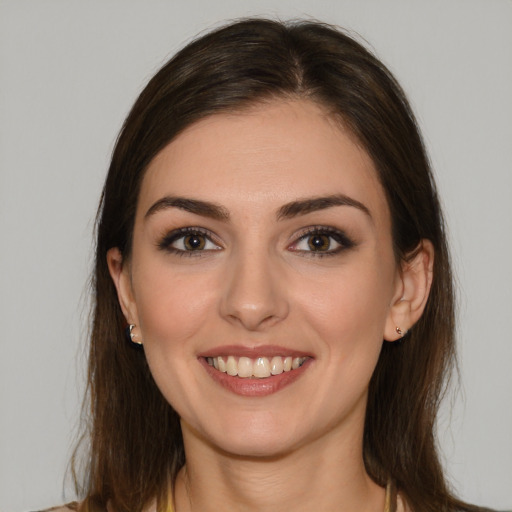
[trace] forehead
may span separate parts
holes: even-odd
[[[238,113],[214,115],[204,119],[187,128],[162,150],[150,163],[143,181],[139,201],[139,209],[145,212],[153,202],[166,195],[176,195],[217,202],[230,209],[254,207],[260,210],[269,210],[296,199],[342,193],[364,203],[377,218],[389,216],[384,192],[379,182],[373,162],[351,134],[316,104],[308,101],[279,101],[275,100]]]

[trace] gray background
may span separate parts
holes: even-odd
[[[0,510],[17,512],[59,503],[74,496],[63,478],[73,442],[83,384],[84,351],[88,318],[87,276],[91,265],[91,236],[95,209],[115,137],[127,112],[142,86],[166,59],[194,35],[224,20],[246,15],[293,17],[311,16],[352,29],[363,35],[397,76],[411,98],[431,154],[447,216],[460,288],[460,329],[461,390],[445,404],[438,429],[445,463],[453,485],[464,499],[498,508],[512,507],[512,264],[512,148],[512,2],[508,0],[424,0],[249,1],[231,0],[147,1],[0,0]]]

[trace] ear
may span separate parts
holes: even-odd
[[[402,264],[397,279],[395,290],[385,327],[384,336],[385,341],[396,341],[403,337],[406,333],[420,318],[424,310],[430,291],[433,275],[434,249],[432,244],[428,239],[423,239],[418,246]]]
[[[139,324],[136,305],[133,294],[130,276],[130,272],[129,263],[124,261],[121,252],[116,246],[107,251],[107,262],[110,274],[116,288],[119,302],[123,313],[128,324]]]

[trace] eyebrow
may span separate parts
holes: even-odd
[[[356,208],[360,210],[373,220],[369,209],[362,203],[350,197],[343,194],[336,194],[334,195],[306,198],[294,201],[284,205],[278,210],[277,215],[278,220],[289,219],[297,216],[338,206],[348,206]]]
[[[336,195],[323,196],[301,199],[290,202],[284,205],[277,210],[276,216],[278,220],[290,219],[302,215],[338,206],[348,206],[356,208],[363,212],[372,220],[371,214],[368,208],[362,203],[350,197],[343,194],[334,194]],[[224,207],[215,203],[201,200],[181,197],[169,196],[165,196],[153,204],[148,210],[145,215],[146,219],[158,212],[170,208],[178,208],[192,213],[198,215],[211,218],[216,220],[229,221],[230,217],[229,211]]]
[[[217,220],[228,221],[230,216],[227,209],[214,203],[200,200],[180,197],[166,196],[153,204],[148,210],[145,215],[146,220],[150,216],[160,211],[170,208],[177,208],[202,216],[211,218]]]

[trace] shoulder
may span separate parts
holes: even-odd
[[[88,498],[81,502],[73,502],[63,505],[39,511],[37,512],[112,512],[112,508],[108,504],[106,507],[100,504],[96,500]]]
[[[500,511],[483,507],[477,506],[472,506],[468,508],[461,508],[454,512],[512,512],[512,511]]]
[[[37,512],[77,512],[81,510],[80,505],[78,502],[73,502],[66,505],[59,506],[46,509]]]

